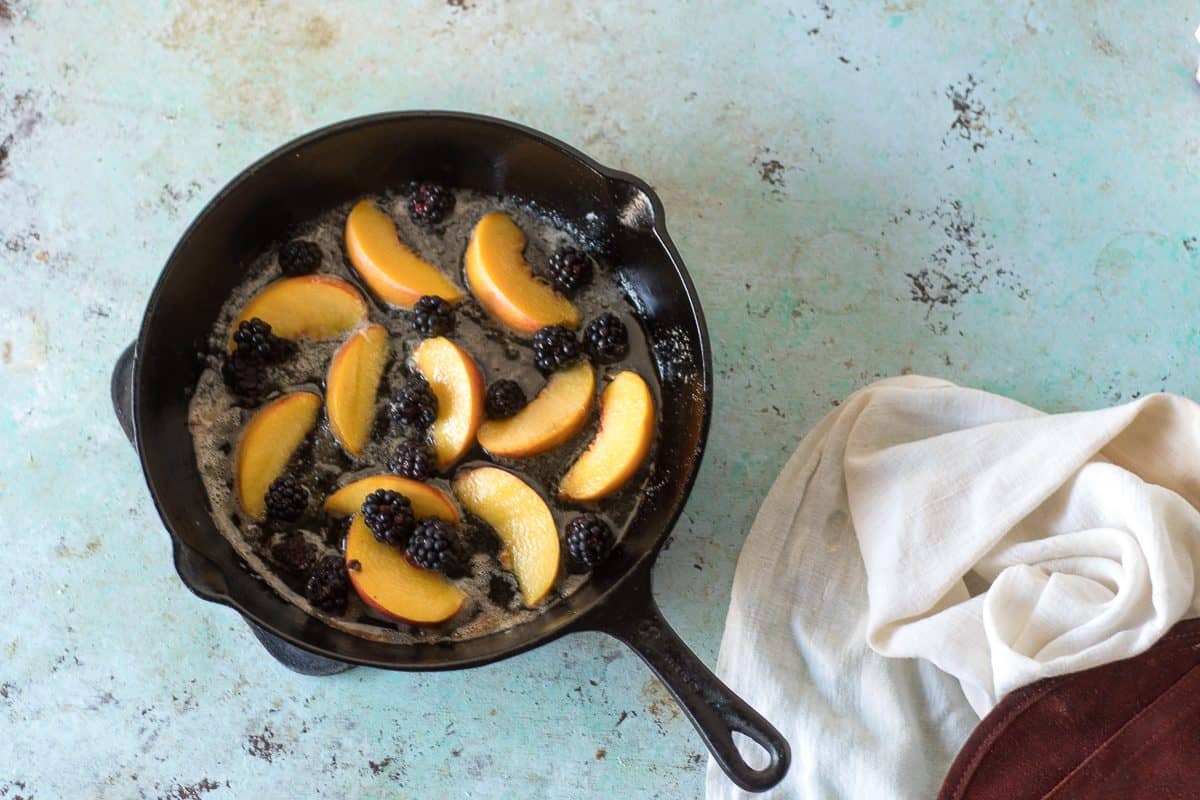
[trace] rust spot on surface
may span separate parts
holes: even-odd
[[[372,774],[377,775],[381,774],[392,762],[392,757],[387,757],[379,762],[376,762],[369,760],[368,764]]]
[[[1031,294],[1013,271],[1000,265],[993,254],[994,246],[988,239],[987,233],[978,225],[976,216],[959,201],[944,202],[932,211],[904,215],[905,219],[912,218],[933,228],[940,228],[946,239],[927,256],[927,266],[915,272],[904,273],[909,283],[909,297],[914,302],[925,306],[928,324],[933,333],[944,334],[950,329],[946,321],[928,320],[935,307],[949,310],[952,318],[957,316],[956,306],[967,296],[982,294],[993,287],[1011,292],[1020,300],[1028,299]],[[902,218],[898,215],[892,221],[898,224]]]
[[[786,171],[786,167],[776,159],[772,159],[760,162],[759,167],[761,180],[773,186],[780,186],[785,185],[784,174]]]
[[[1110,38],[1103,32],[1099,30],[1094,30],[1092,39],[1093,43],[1098,51],[1105,56],[1118,59],[1122,56],[1122,52]]]
[[[968,74],[966,80],[951,86],[946,90],[946,96],[950,99],[956,116],[950,127],[948,135],[955,135],[970,143],[974,153],[985,148],[984,140],[991,132],[986,124],[989,113],[983,103],[975,97],[975,91],[979,84],[972,74]]]
[[[41,114],[34,106],[35,97],[31,89],[13,96],[11,101],[0,104],[0,124],[12,130],[0,142],[0,178],[4,177],[10,160],[14,144],[28,136],[42,118]],[[0,9],[4,8],[3,0],[0,0]]]
[[[317,16],[310,19],[306,24],[304,30],[306,45],[312,49],[323,49],[328,47],[336,40],[336,33],[330,22],[323,17]]]
[[[26,782],[19,780],[12,780],[0,785],[0,798],[9,798],[9,794],[11,790],[20,790],[19,792],[12,795],[11,800],[33,800],[34,794],[27,795],[23,794],[27,789]]]
[[[665,687],[657,678],[649,678],[643,685],[641,692],[643,702],[652,718],[660,725],[678,717],[680,713],[679,708],[675,700],[670,696]]]
[[[201,800],[201,796],[222,787],[221,784],[203,777],[199,782],[188,785],[178,784],[168,789],[166,793],[158,796],[157,800]],[[228,787],[230,782],[226,781],[224,785]]]
[[[11,340],[5,340],[0,347],[0,360],[5,364],[12,364],[12,350],[13,348]]]
[[[286,752],[286,747],[274,740],[275,733],[268,724],[261,734],[254,734],[247,737],[245,748],[250,755],[271,763],[276,756]]]
[[[89,558],[99,552],[101,548],[101,542],[98,537],[94,536],[87,540],[83,548],[76,550],[63,543],[57,545],[54,551],[56,556],[60,558],[77,558],[84,559]]]
[[[601,760],[605,759],[607,754],[605,748],[598,748],[595,754],[595,760]]]
[[[6,0],[0,0],[0,21],[10,21],[14,19],[14,14],[11,4]]]

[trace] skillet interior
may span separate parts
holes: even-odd
[[[134,414],[137,445],[152,496],[174,541],[176,564],[183,580],[201,596],[231,605],[276,636],[332,658],[391,669],[443,669],[483,664],[528,649],[603,614],[605,601],[631,574],[648,568],[682,508],[699,465],[711,408],[711,365],[704,322],[692,286],[664,230],[661,206],[649,188],[633,177],[606,170],[570,148],[529,129],[481,116],[413,111],[352,120],[316,132],[282,147],[242,173],[209,204],[181,239],[152,294],[138,340],[134,384]],[[186,422],[189,393],[203,367],[197,356],[221,307],[256,254],[296,224],[352,198],[402,185],[411,179],[428,179],[494,194],[520,196],[552,210],[605,248],[640,312],[657,361],[663,404],[656,473],[621,547],[580,590],[527,624],[464,642],[419,645],[394,645],[364,640],[329,627],[282,600],[246,570],[212,522]]]

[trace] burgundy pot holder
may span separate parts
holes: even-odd
[[[1200,797],[1200,619],[1179,623],[1151,649],[1137,657],[1074,674],[1044,680],[1010,693],[980,724],[956,758],[938,796],[938,800],[1060,800],[1112,798],[1116,800],[1195,800]]]

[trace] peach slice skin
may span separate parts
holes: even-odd
[[[526,607],[534,607],[546,597],[558,575],[560,564],[560,545],[556,525],[548,506],[531,487],[515,475],[496,467],[480,467],[460,472],[452,483],[453,490],[465,509],[491,525],[505,546]]]
[[[448,495],[438,487],[392,474],[380,474],[359,479],[338,489],[325,500],[322,508],[327,514],[344,516],[359,513],[366,496],[379,489],[396,491],[409,499],[417,518],[436,517],[458,525],[460,518],[459,512]]]
[[[491,212],[480,219],[472,233],[465,256],[465,271],[469,287],[483,305],[504,324],[520,333],[532,334],[543,327],[555,324],[576,329],[582,317],[578,308],[549,285],[535,276],[523,255],[526,240],[522,231],[509,216],[501,212]]]
[[[495,457],[526,457],[546,452],[571,438],[586,424],[592,405],[595,388],[595,372],[589,363],[582,362],[567,369],[554,373],[543,388],[527,406],[509,419],[484,421],[478,432],[478,440],[481,446]]]
[[[433,442],[438,470],[443,471],[461,459],[475,442],[477,432],[483,419],[484,384],[482,374],[473,358],[458,345],[443,337],[424,339],[412,355],[412,363],[429,383],[438,403],[438,415],[430,430]]]
[[[437,624],[451,618],[461,609],[467,597],[463,591],[438,573],[413,566],[398,548],[376,540],[360,515],[355,514],[346,537],[345,558],[351,583],[363,602],[390,617],[417,625]]]
[[[345,231],[346,249],[354,268],[374,293],[391,305],[410,309],[422,295],[436,295],[452,303],[461,301],[465,294],[435,266],[419,256],[400,240],[394,222],[370,200],[362,200],[355,205],[348,216]]]
[[[389,352],[389,333],[382,325],[370,324],[351,335],[331,359],[326,382],[326,408],[331,430],[342,447],[353,456],[361,456],[374,424],[378,389]]]
[[[560,495],[566,499],[578,501],[593,501],[609,496],[627,483],[647,456],[654,435],[655,413],[653,397],[645,381],[635,372],[625,371],[618,374],[602,391],[600,427],[588,448],[574,463],[560,483]]]
[[[301,391],[286,394],[270,402],[255,413],[241,434],[234,459],[235,485],[239,503],[245,513],[253,519],[260,521],[266,517],[265,494],[271,483],[282,474],[293,453],[315,425],[321,404],[320,397],[310,392]]]
[[[241,321],[257,317],[268,323],[275,335],[290,340],[335,338],[362,325],[368,318],[368,308],[360,293],[351,284],[338,278],[326,275],[310,275],[277,280],[264,287],[245,305],[232,324],[229,342],[230,350],[233,345],[232,335]]]

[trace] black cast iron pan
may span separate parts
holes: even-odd
[[[671,690],[730,779],[747,790],[762,791],[781,781],[790,762],[789,745],[773,726],[721,683],[674,633],[657,608],[651,593],[650,570],[692,487],[704,447],[712,407],[712,367],[707,332],[695,290],[665,229],[662,203],[642,180],[604,167],[562,143],[533,130],[492,118],[458,113],[410,112],[363,117],[327,127],[287,144],[245,170],[209,203],[179,241],[151,295],[137,340],[114,373],[114,401],[134,440],[151,494],[172,539],[177,572],[190,589],[203,598],[232,607],[244,615],[265,642],[289,643],[336,665],[353,664],[400,670],[462,669],[504,659],[574,631],[604,631],[631,646]],[[531,200],[561,216],[606,250],[633,296],[656,359],[662,395],[662,418],[654,478],[620,546],[584,587],[527,624],[476,639],[451,643],[397,645],[365,640],[327,626],[281,599],[248,572],[212,522],[187,425],[188,394],[203,366],[195,354],[204,348],[213,320],[254,256],[293,226],[348,200],[402,185],[416,178]],[[732,740],[737,731],[765,748],[770,763],[758,770],[747,763]]]

